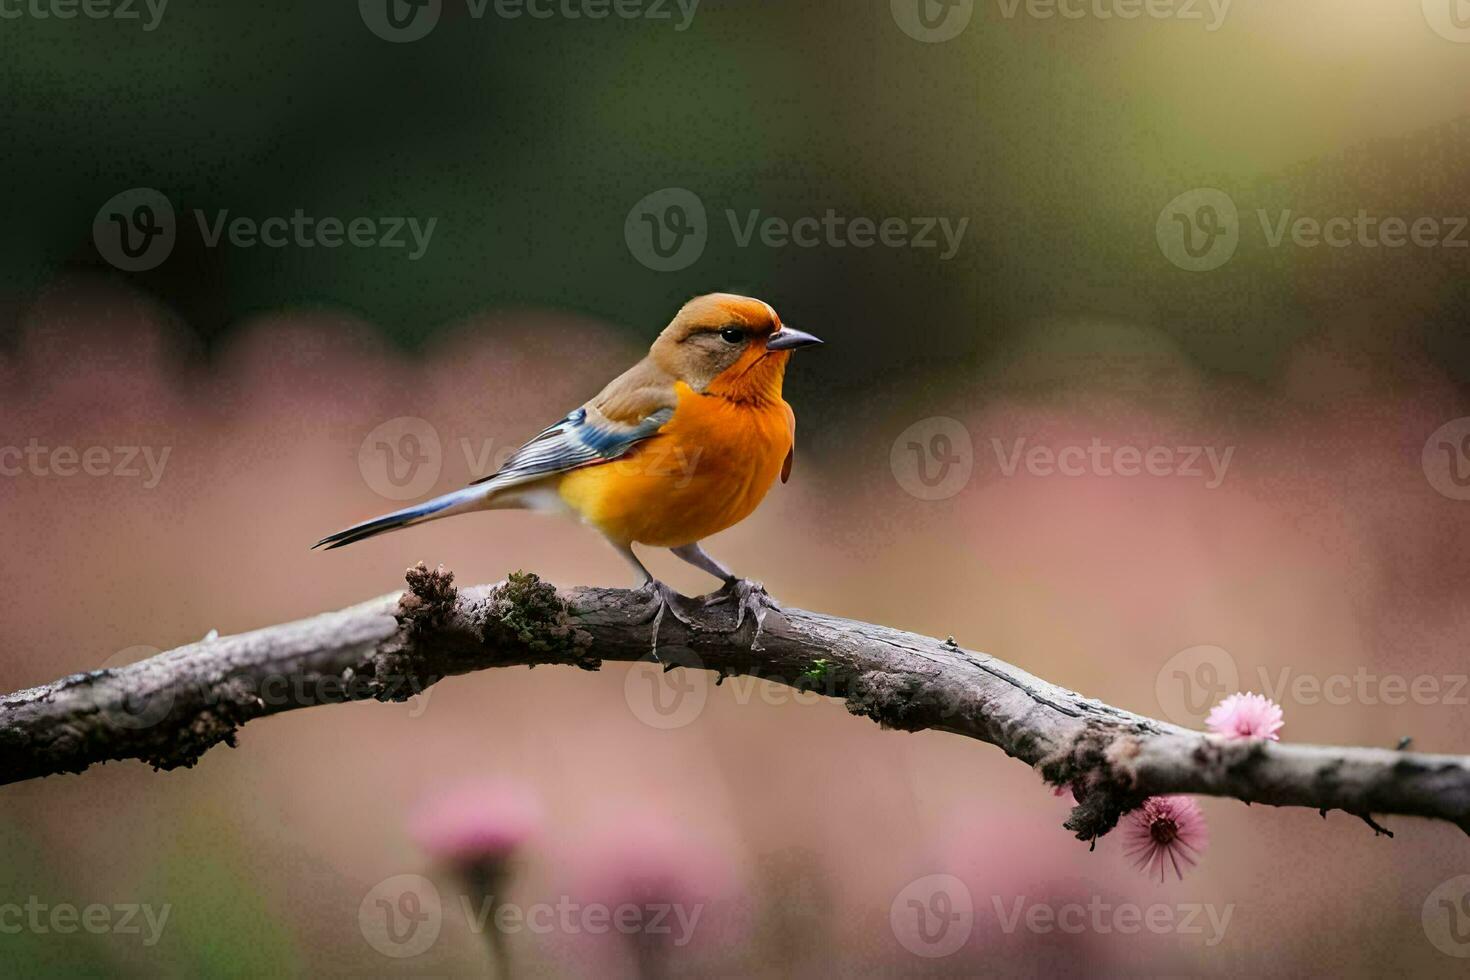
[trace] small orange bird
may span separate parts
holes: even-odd
[[[496,473],[460,490],[346,529],[317,542],[330,550],[391,530],[457,514],[489,509],[528,509],[571,513],[601,533],[637,571],[640,588],[657,593],[659,619],[666,607],[679,617],[676,593],[652,576],[633,551],[633,543],[669,548],[679,558],[723,580],[725,587],[706,602],[738,600],[741,621],[747,608],[759,615],[763,594],[758,585],[739,578],[702,549],[701,540],[738,523],[754,511],[776,479],[788,480],[794,453],[795,416],[781,395],[784,373],[792,350],[822,342],[812,335],[785,326],[769,304],[752,298],[718,292],[689,301],[657,338],[646,357],[606,386],[600,393],[522,446]]]

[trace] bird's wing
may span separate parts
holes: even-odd
[[[616,459],[644,440],[656,434],[672,417],[677,399],[671,382],[659,372],[647,369],[646,361],[618,378],[592,400],[573,411],[519,448],[497,472],[474,482],[495,490],[520,485],[552,474]]]
[[[789,481],[794,462],[795,437],[795,417],[790,405],[783,402],[791,441],[790,447],[783,462],[780,477],[783,484]]]

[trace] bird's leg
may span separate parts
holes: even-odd
[[[676,618],[690,628],[695,628],[693,623],[680,611],[678,603],[683,599],[675,590],[655,578],[641,562],[628,544],[613,542],[615,549],[632,565],[641,580],[635,592],[644,593],[657,602],[652,619],[651,653],[655,661],[661,662],[658,653],[658,639],[660,626],[666,610]]]
[[[697,541],[686,545],[670,549],[673,554],[682,560],[722,580],[727,586],[737,580],[735,575],[718,561],[704,551]]]
[[[756,621],[756,640],[758,640],[766,613],[770,609],[781,610],[760,583],[738,577],[702,549],[698,542],[671,549],[676,556],[702,570],[723,580],[723,588],[704,597],[703,604],[707,607],[735,600],[737,615],[735,630],[741,629],[747,611]]]

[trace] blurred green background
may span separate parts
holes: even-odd
[[[1221,187],[1249,211],[1286,205],[1304,213],[1437,213],[1464,200],[1466,48],[1437,36],[1415,5],[1346,0],[1230,4],[1216,31],[1203,3],[1204,20],[1037,19],[983,2],[957,38],[922,44],[901,31],[885,3],[702,1],[687,24],[671,1],[668,20],[475,17],[457,0],[423,40],[389,44],[367,29],[354,4],[172,3],[152,32],[133,21],[11,19],[0,33],[8,220],[0,271],[11,315],[62,267],[99,267],[89,224],[104,200],[133,185],[160,189],[180,212],[180,241],[169,261],[134,281],[167,302],[208,346],[252,313],[290,306],[347,307],[411,348],[453,321],[485,306],[550,305],[604,317],[647,339],[689,295],[721,288],[761,293],[791,320],[842,340],[823,362],[823,385],[859,391],[888,373],[974,367],[1021,321],[1057,312],[1124,317],[1162,330],[1204,368],[1269,379],[1288,346],[1310,328],[1319,297],[1304,296],[1297,270],[1321,254],[1266,247],[1256,233],[1227,267],[1202,276],[1164,262],[1152,232],[1160,209],[1194,186]],[[416,262],[391,249],[206,248],[185,212],[197,208],[260,218],[303,208],[310,216],[407,215],[439,219],[431,249]],[[970,220],[960,253],[946,263],[922,249],[738,247],[721,215],[755,209],[789,219],[834,208],[841,216],[944,215]],[[714,229],[702,259],[679,273],[656,273],[637,263],[622,238],[623,219],[636,200],[664,186],[687,186],[706,202]],[[1435,356],[1464,379],[1466,289],[1448,274],[1421,327]],[[1464,256],[1414,252],[1416,262],[1460,273]]]

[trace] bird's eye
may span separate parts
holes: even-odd
[[[727,327],[720,330],[719,333],[722,339],[731,344],[737,344],[742,342],[745,338],[743,331],[735,327]]]

